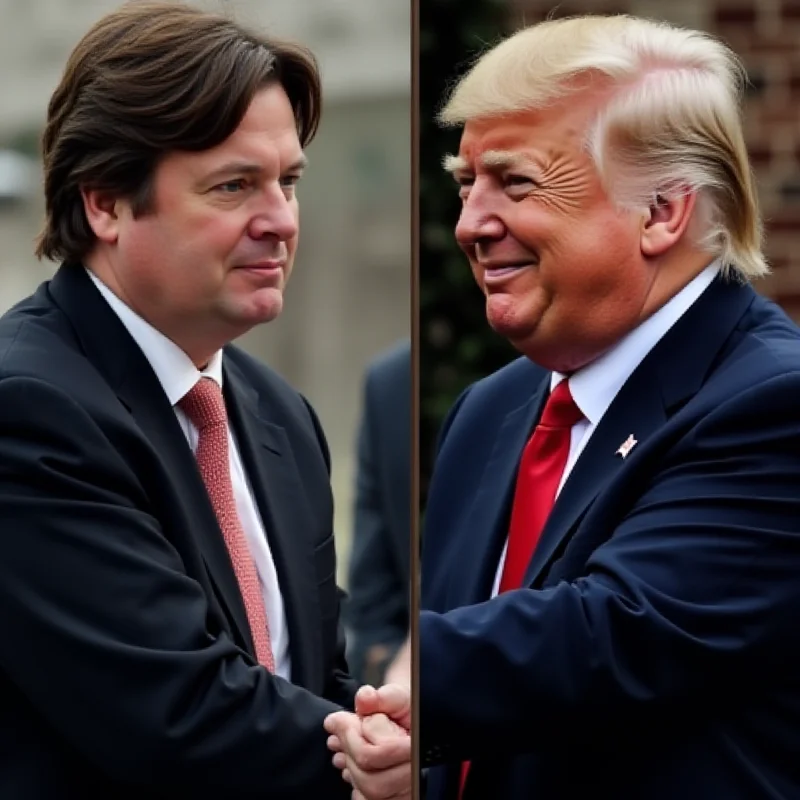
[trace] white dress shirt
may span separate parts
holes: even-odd
[[[630,376],[655,346],[697,300],[712,282],[720,270],[720,263],[716,261],[707,267],[665,305],[622,339],[601,357],[569,376],[570,389],[573,399],[585,417],[571,429],[570,448],[567,461],[556,495],[560,492],[579,457],[609,407]],[[498,593],[507,551],[506,541],[493,585],[492,597]],[[568,376],[555,372],[551,376],[550,392]]]
[[[148,323],[123,302],[91,272],[86,270],[93,282],[147,358],[166,394],[193,452],[197,447],[198,431],[177,404],[202,377],[212,378],[222,387],[222,351],[216,352],[202,372],[198,370],[187,355],[173,342]],[[262,520],[243,466],[233,432],[228,424],[229,461],[237,512],[258,572],[269,628],[277,675],[290,681],[291,671],[288,632],[284,607],[275,567]]]

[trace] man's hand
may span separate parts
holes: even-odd
[[[384,714],[377,713],[362,719],[358,715],[347,712],[336,712],[327,717],[324,724],[326,731],[331,734],[327,744],[334,752],[333,762],[336,767],[343,770],[343,778],[354,787],[352,800],[400,800],[411,797],[411,739],[407,731]]]
[[[355,697],[355,710],[358,717],[365,718],[375,714],[383,714],[407,731],[411,730],[411,698],[409,686],[396,684],[387,684],[377,689],[370,686],[362,686],[358,691]]]
[[[410,689],[404,686],[388,684],[377,689],[363,685],[356,694],[355,703],[356,714],[342,711],[331,714],[325,719],[325,730],[331,734],[327,744],[334,753],[333,764],[343,771],[343,778],[354,787],[353,800],[378,800],[411,797],[411,740],[409,733],[411,726],[411,704]]]

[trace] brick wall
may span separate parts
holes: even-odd
[[[540,0],[509,0],[513,25],[531,24],[549,15],[558,17],[581,13],[629,13],[639,16],[664,19],[676,24],[708,31],[724,40],[743,59],[751,84],[746,99],[744,111],[746,137],[759,188],[766,231],[766,255],[772,267],[772,274],[755,285],[759,291],[776,299],[796,320],[800,321],[800,0],[622,0],[574,0],[561,5],[553,12],[553,3]]]

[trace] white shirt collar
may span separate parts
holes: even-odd
[[[198,370],[184,351],[136,313],[113,293],[94,273],[87,269],[88,275],[142,351],[153,369],[168,398],[171,405],[175,406],[196,383],[202,377],[210,377],[222,387],[222,350],[216,352],[202,372]]]
[[[608,351],[593,362],[572,374],[569,379],[572,397],[590,424],[596,426],[626,381],[648,354],[709,286],[720,271],[720,261],[714,261],[660,309],[622,339]],[[551,377],[551,391],[568,376],[554,371]]]

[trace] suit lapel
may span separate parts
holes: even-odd
[[[474,497],[468,517],[470,530],[480,533],[485,532],[481,539],[471,538],[469,559],[461,565],[458,582],[460,597],[456,598],[459,605],[485,601],[489,597],[503,547],[507,537],[510,510],[513,499],[516,477],[522,452],[541,410],[548,392],[550,375],[538,385],[530,400],[507,414],[500,428],[490,457],[486,464],[480,486]]]
[[[119,398],[127,408],[174,482],[177,493],[184,499],[183,510],[187,519],[186,535],[191,536],[200,552],[217,595],[227,612],[238,644],[252,654],[254,649],[247,619],[238,584],[221,531],[193,455],[166,395],[149,363],[124,326],[96,289],[80,265],[70,265],[61,268],[49,286],[51,295],[68,316],[90,361],[104,374]]]
[[[612,478],[625,468],[635,469],[636,449],[633,456],[625,459],[615,453],[629,435],[633,435],[641,448],[646,448],[649,439],[683,403],[696,393],[706,378],[720,350],[755,297],[752,288],[717,278],[658,343],[637,368],[612,402],[577,461],[562,489],[545,526],[525,575],[523,585],[530,586],[540,580],[546,569],[563,546],[594,499]]]
[[[625,465],[625,461],[617,452],[620,446],[632,434],[639,443],[646,443],[651,434],[664,424],[666,417],[658,384],[650,369],[638,369],[614,400],[592,435],[586,447],[580,455],[562,489],[548,518],[523,579],[523,585],[532,585],[541,575],[561,545],[602,489]]]
[[[293,683],[306,687],[313,684],[313,665],[321,663],[323,655],[319,620],[321,615],[319,607],[313,544],[305,533],[312,525],[308,503],[285,431],[282,427],[269,421],[269,410],[230,359],[225,359],[224,379],[226,403],[245,469],[262,519],[277,573],[288,624]]]

